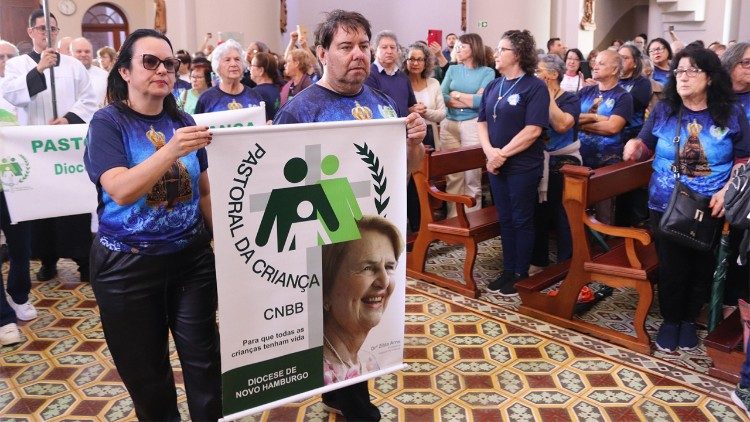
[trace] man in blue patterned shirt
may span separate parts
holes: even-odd
[[[360,13],[334,10],[319,25],[315,33],[317,56],[323,66],[323,75],[319,81],[298,94],[280,109],[273,124],[285,124],[353,120],[366,120],[398,117],[398,108],[390,97],[364,84],[370,72],[370,44],[371,32],[369,22]],[[327,410],[343,414],[347,420],[374,421],[380,420],[380,411],[370,402],[367,380],[323,394],[323,402]],[[426,133],[426,122],[415,112],[406,116],[407,167],[410,172],[419,167],[424,154],[423,139]]]

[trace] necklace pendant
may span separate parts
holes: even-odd
[[[503,96],[501,95],[499,96],[498,97],[498,101],[502,100]]]

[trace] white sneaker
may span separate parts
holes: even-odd
[[[38,315],[37,311],[33,305],[28,301],[22,304],[16,304],[12,298],[8,297],[8,302],[12,309],[13,308],[16,314],[16,318],[23,321],[27,321],[35,319]]]
[[[0,346],[12,345],[13,344],[20,343],[22,340],[19,329],[15,323],[11,323],[0,327]]]

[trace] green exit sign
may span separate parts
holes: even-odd
[[[479,21],[478,23],[478,27],[480,28],[484,28],[488,27],[488,25],[487,21]]]

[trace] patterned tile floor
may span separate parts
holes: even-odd
[[[566,420],[627,421],[631,420],[742,421],[745,415],[726,398],[733,387],[693,369],[681,359],[665,360],[663,356],[645,356],[515,313],[512,303],[493,296],[470,299],[419,281],[408,281],[405,358],[409,369],[372,380],[371,392],[386,421],[431,421]],[[40,317],[21,326],[26,341],[16,346],[0,348],[0,421],[64,420],[134,420],[132,405],[112,363],[102,333],[90,285],[76,283],[75,264],[61,260],[59,278],[49,283],[34,283],[33,295]],[[244,421],[331,421],[337,419],[323,410],[318,397],[250,417]],[[488,256],[496,253],[496,245],[483,245],[482,281],[494,277],[498,270],[487,267]],[[447,251],[432,263],[438,266],[455,259],[455,251]],[[181,380],[178,359],[172,355],[177,381]],[[180,391],[181,412],[187,421],[184,394]]]

